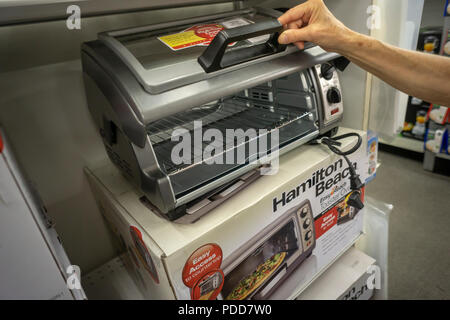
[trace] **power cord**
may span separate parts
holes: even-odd
[[[320,142],[325,145],[334,153],[343,157],[347,163],[350,173],[350,187],[352,191],[358,191],[365,185],[361,181],[354,167],[350,161],[347,156],[357,151],[362,143],[362,138],[359,134],[352,132],[354,133],[349,133],[338,136],[332,138],[326,137],[321,138]],[[357,142],[352,148],[345,152],[336,147],[343,145],[338,141],[349,137],[357,137]]]

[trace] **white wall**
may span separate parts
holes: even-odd
[[[380,14],[382,19],[381,28],[373,31],[371,35],[389,44],[412,50],[416,49],[422,15],[424,0],[399,0],[395,1],[387,0],[374,0],[374,4],[381,8]],[[373,77],[371,89],[369,128],[376,132],[386,140],[390,139],[400,131],[404,122],[406,111],[408,96],[392,87],[378,78]]]

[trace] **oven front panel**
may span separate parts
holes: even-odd
[[[151,123],[146,128],[160,166],[170,178],[177,200],[203,186],[231,173],[236,170],[254,163],[279,148],[280,154],[289,145],[305,137],[318,132],[318,105],[316,95],[312,92],[313,82],[310,72],[298,73],[245,90],[221,99]],[[179,148],[185,139],[189,139],[188,146],[181,153]],[[177,132],[184,132],[183,136],[173,139]],[[181,163],[174,160],[174,156],[183,159]],[[241,139],[235,136],[240,132],[244,134]],[[213,132],[214,138],[207,135]],[[274,138],[278,133],[278,139]]]

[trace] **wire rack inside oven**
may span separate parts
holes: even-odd
[[[295,106],[284,105],[277,103],[265,103],[238,96],[232,96],[164,118],[147,125],[147,132],[149,136],[157,157],[160,164],[169,175],[197,164],[201,163],[205,160],[198,156],[203,154],[203,149],[212,142],[202,142],[201,151],[197,150],[199,146],[194,144],[192,138],[191,150],[192,164],[183,164],[175,165],[171,159],[172,150],[175,145],[179,143],[179,140],[172,141],[172,136],[178,128],[179,132],[190,132],[190,137],[194,137],[194,132],[199,127],[194,125],[194,121],[201,121],[201,129],[203,133],[207,130],[213,128],[219,130],[224,138],[223,141],[214,141],[214,144],[222,144],[223,152],[227,152],[230,148],[237,148],[233,136],[233,141],[227,140],[226,129],[241,129],[246,132],[249,129],[255,129],[259,137],[260,134],[270,134],[274,129],[278,129],[288,124],[306,117],[310,114],[309,110]],[[267,131],[259,131],[264,128]]]

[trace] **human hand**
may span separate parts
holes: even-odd
[[[304,45],[305,41],[312,42],[318,45],[327,51],[332,51],[339,52],[345,47],[345,43],[349,40],[353,32],[349,29],[332,14],[325,5],[322,0],[310,0],[289,10],[278,19],[280,23],[284,26],[285,31],[283,31],[278,40],[280,44],[286,44],[293,43],[300,49],[304,49]]]

